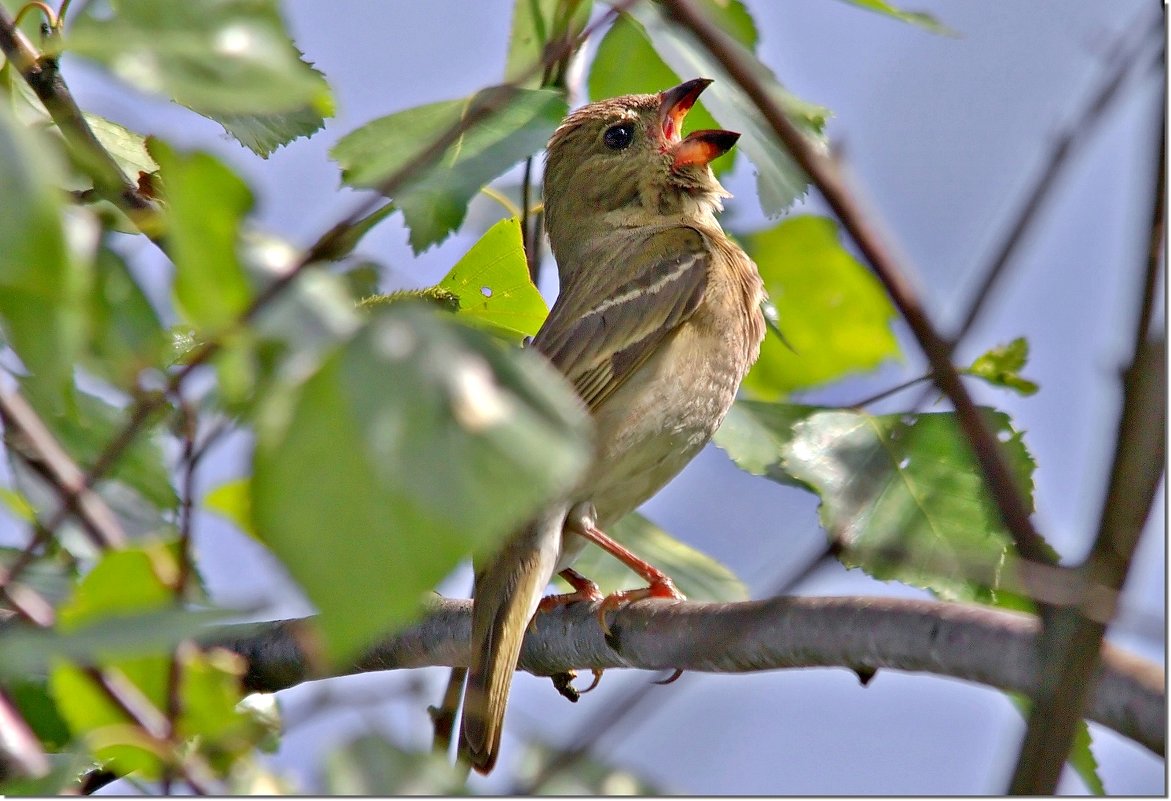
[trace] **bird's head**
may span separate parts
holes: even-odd
[[[701,130],[682,137],[683,119],[711,80],[695,79],[657,94],[630,95],[593,102],[570,114],[549,140],[544,181],[545,216],[552,246],[560,261],[572,252],[580,252],[584,239],[610,229],[711,216],[727,193],[712,174],[709,163],[732,148],[740,134],[722,130]]]

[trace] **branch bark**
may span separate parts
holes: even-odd
[[[572,670],[619,668],[734,673],[800,667],[844,667],[864,675],[886,668],[960,678],[1008,691],[1030,694],[1037,688],[1042,663],[1038,645],[1041,628],[1035,617],[983,607],[932,601],[866,597],[781,597],[740,603],[642,602],[629,605],[612,614],[610,638],[604,637],[597,619],[597,605],[576,604],[541,615],[524,644],[519,668],[544,677]],[[332,675],[432,666],[466,666],[470,639],[470,600],[438,599],[421,622],[375,645],[352,664],[333,670],[313,669],[313,618],[231,626],[208,635],[204,644],[223,646],[243,656],[249,665],[244,682],[248,690],[271,692]],[[1166,709],[1163,670],[1147,661],[1106,644],[1092,679],[1087,717],[1163,755],[1165,750]]]

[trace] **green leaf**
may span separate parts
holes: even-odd
[[[209,491],[204,497],[204,507],[220,515],[231,522],[242,532],[252,537],[258,538],[253,525],[250,479],[241,478],[228,481]]]
[[[323,76],[300,58],[287,33],[274,0],[189,0],[179,3],[160,3],[155,0],[110,0],[114,13],[103,17],[90,6],[73,18],[64,43],[70,51],[98,62],[126,82],[146,92],[161,93],[202,114],[263,115],[294,112],[309,107],[321,114],[332,113],[332,96]]]
[[[439,158],[415,173],[393,196],[411,232],[409,240],[416,253],[443,240],[463,223],[468,204],[481,187],[521,160],[541,150],[567,109],[562,93],[550,89],[534,90],[491,87],[466,98],[419,106],[377,119],[343,137],[330,152],[341,167],[343,180],[349,186],[372,189],[419,161],[434,143],[465,119],[477,120]]]
[[[436,286],[455,295],[459,302],[458,314],[471,322],[503,334],[505,338],[518,343],[526,336],[536,335],[548,312],[542,297],[530,278],[518,219],[514,217],[497,222],[478,240]]]
[[[335,112],[332,96],[326,96],[298,107],[277,111],[241,113],[205,113],[208,117],[220,123],[230,135],[257,155],[265,159],[279,148],[301,137],[308,137],[325,127],[325,117],[332,117]],[[312,65],[304,65],[315,74],[321,75]],[[322,74],[321,79],[324,84],[325,79]]]
[[[64,398],[72,385],[73,364],[82,343],[85,274],[67,246],[59,188],[63,172],[46,148],[13,118],[6,107],[0,107],[0,184],[6,200],[0,218],[0,323],[4,339],[20,358],[27,370]]]
[[[402,303],[379,307],[359,333],[300,382],[271,393],[257,426],[252,493],[254,527],[321,611],[321,624],[331,655],[343,656],[416,615],[421,597],[473,550],[491,547],[545,501],[568,488],[587,461],[584,412],[559,375],[536,355],[509,349],[418,304]]]
[[[1029,348],[1027,340],[1023,338],[1018,338],[1005,345],[1001,345],[988,351],[976,359],[964,373],[984,380],[991,385],[1010,389],[1023,396],[1034,395],[1040,387],[1034,382],[1020,376],[1020,372],[1027,363]]]
[[[643,28],[627,15],[623,14],[612,25],[600,43],[590,68],[588,83],[590,97],[595,100],[628,94],[648,94],[657,93],[682,83],[680,77],[659,57]],[[720,125],[707,109],[702,98],[688,112],[686,123],[688,130],[717,129]],[[736,149],[712,162],[713,171],[718,175],[727,172],[733,166]],[[639,69],[631,69],[631,64],[637,64]]]
[[[1067,761],[1087,786],[1091,793],[1098,796],[1103,796],[1107,794],[1104,784],[1099,774],[1099,766],[1092,749],[1092,736],[1087,723],[1085,719],[1078,721],[1073,744]]]
[[[593,5],[592,0],[515,0],[506,63],[505,80],[523,87],[538,88],[542,86],[563,86],[563,75],[551,74],[546,82],[541,81],[545,70],[541,68],[548,43],[569,37],[576,38],[584,29],[589,20]]]
[[[99,250],[94,267],[94,286],[87,299],[89,304],[86,370],[129,392],[136,387],[139,375],[144,369],[164,367],[169,339],[154,308],[132,275],[124,259],[107,246]]]
[[[1099,796],[1106,796],[1106,790],[1098,771],[1098,763],[1092,749],[1092,736],[1087,723],[1084,719],[1077,722],[1074,740],[1066,763],[1077,773],[1092,794]],[[1031,708],[1032,701],[1028,696],[1012,692],[1005,692],[1005,694],[1027,722]]]
[[[170,607],[161,611],[129,614],[121,614],[100,618],[69,632],[12,625],[0,632],[0,677],[7,681],[15,678],[45,674],[51,666],[64,659],[83,664],[107,660],[121,660],[148,657],[173,650],[180,642],[206,634],[210,626],[224,623],[229,615],[220,611],[193,611]]]
[[[951,36],[959,36],[957,32],[937,20],[933,15],[923,12],[912,12],[900,10],[884,0],[844,0],[844,1],[861,8],[891,17],[897,20],[915,25],[936,34]]]
[[[259,741],[270,734],[258,718],[242,705],[241,679],[246,669],[246,662],[241,656],[221,648],[213,648],[203,652],[188,644],[180,648],[180,714],[176,728],[181,737],[195,740],[200,750],[208,756],[210,764],[222,774],[227,774],[237,760],[251,753]]]
[[[175,582],[178,577],[178,567],[173,550],[163,543],[151,543],[137,547],[107,552],[88,574],[82,578],[71,598],[58,608],[58,626],[62,632],[72,632],[83,626],[109,617],[157,611],[167,608],[175,603]]]
[[[19,712],[21,717],[29,725],[47,751],[59,751],[68,745],[70,738],[68,726],[60,714],[43,681],[33,680],[27,677],[22,677],[5,683],[5,692]]]
[[[63,599],[71,592],[76,570],[62,554],[45,554],[33,558],[20,572],[17,583],[31,588],[43,598],[55,604]],[[19,559],[24,559],[23,549],[11,547],[0,547],[0,568],[6,569]]]
[[[26,398],[71,457],[84,469],[90,468],[125,424],[124,410],[95,395],[73,388],[71,403],[61,408],[51,388],[38,381],[27,379],[21,383]],[[150,432],[139,435],[110,469],[107,480],[98,488],[103,491],[109,483],[120,482],[132,488],[147,502],[158,509],[172,510],[178,507],[177,495],[170,481],[167,465],[159,439]]]
[[[641,3],[633,6],[629,12],[643,27],[659,55],[676,74],[685,78],[705,77],[716,80],[703,94],[704,104],[722,127],[743,133],[737,149],[743,151],[756,167],[758,195],[764,212],[770,216],[780,214],[805,193],[809,180],[792,161],[752,102],[720,65],[689,32],[672,23],[656,3]],[[783,88],[768,68],[743,47],[742,52],[759,79],[797,128],[819,145],[824,146],[823,127],[829,112],[823,107],[801,100]],[[742,47],[741,43],[733,43],[733,47]]]
[[[635,512],[624,517],[607,532],[639,556],[664,571],[690,600],[730,602],[748,600],[748,589],[731,570],[710,556],[672,537],[639,513]],[[574,568],[593,581],[606,593],[645,586],[645,582],[616,559],[599,548],[587,547],[574,563]]]
[[[149,153],[146,146],[146,137],[113,121],[95,114],[84,113],[85,120],[102,146],[116,161],[133,183],[140,173],[152,174],[159,169],[159,165]]]
[[[786,342],[775,336],[766,336],[759,359],[743,382],[743,388],[752,398],[776,400],[793,390],[804,389],[835,381],[849,374],[873,369],[886,359],[899,357],[898,343],[890,327],[896,312],[878,280],[839,243],[837,223],[827,218],[802,214],[782,221],[770,229],[742,237],[742,244],[758,265],[766,289],[779,314],[778,326]]]
[[[573,770],[554,770],[546,772],[550,765],[561,762],[565,756],[564,752],[545,743],[532,741],[526,744],[517,773],[516,786],[524,787],[529,786],[540,776],[543,780],[539,790],[542,795],[566,797],[579,796],[641,796],[650,797],[662,795],[670,791],[591,755],[573,754]]]
[[[248,186],[220,161],[206,153],[179,153],[159,140],[151,140],[150,151],[160,164],[166,194],[169,250],[176,267],[175,301],[187,319],[199,326],[212,329],[225,326],[237,319],[247,306],[251,296],[250,287],[242,267],[238,251],[241,221],[254,202]]]
[[[876,416],[858,412],[747,401],[736,402],[715,440],[743,470],[813,490],[821,499],[820,518],[827,531],[847,548],[843,561],[883,580],[893,579],[927,588],[945,599],[979,601],[1014,608],[1028,608],[1028,601],[1010,591],[1018,585],[1011,563],[1011,541],[953,413]],[[1031,509],[1034,461],[1006,414],[985,408],[985,422],[998,437],[1004,455]]]
[[[431,752],[408,752],[377,735],[365,734],[357,737],[328,754],[325,761],[325,793],[337,796],[399,796],[420,795],[443,796],[466,795],[466,773],[451,763],[442,755]]]

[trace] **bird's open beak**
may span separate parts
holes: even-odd
[[[711,79],[693,79],[661,93],[659,115],[661,128],[666,147],[673,155],[675,168],[694,164],[705,165],[730,150],[739,138],[739,133],[723,130],[704,130],[692,132],[685,138],[681,138],[681,131],[684,118],[706,87],[712,83]]]

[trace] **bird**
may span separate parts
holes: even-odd
[[[545,227],[559,275],[559,292],[547,318],[530,344],[571,382],[594,421],[592,462],[571,492],[549,504],[475,571],[471,645],[458,757],[483,775],[491,771],[498,757],[504,713],[523,638],[553,576],[561,572],[576,592],[544,600],[546,605],[601,597],[597,587],[571,569],[572,562],[589,541],[602,546],[649,582],[646,588],[613,594],[603,600],[603,611],[643,597],[683,598],[668,577],[609,538],[603,531],[656,493],[705,446],[725,416],[764,339],[763,284],[754,262],[724,232],[715,217],[728,193],[715,178],[709,163],[731,149],[741,135],[727,130],[699,130],[682,137],[683,119],[712,80],[697,78],[656,94],[635,94],[595,101],[570,113],[548,140],[543,181]]]

